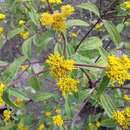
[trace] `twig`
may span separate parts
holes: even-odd
[[[50,6],[49,0],[47,0],[49,10],[51,14],[53,14],[53,10],[51,4]]]
[[[119,89],[130,90],[130,88],[126,87],[108,87],[106,88],[114,89],[118,88]]]

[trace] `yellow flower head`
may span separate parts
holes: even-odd
[[[41,16],[40,20],[43,27],[44,26],[51,26],[53,23],[53,18],[51,14],[47,13],[43,13]]]
[[[62,111],[60,109],[56,109],[56,113],[60,113]]]
[[[118,110],[114,112],[113,115],[113,119],[115,119],[124,129],[128,129],[128,121],[126,119],[124,115],[121,111]]]
[[[52,117],[53,119],[53,124],[58,126],[61,127],[64,123],[62,119],[62,116],[61,115],[57,115]]]
[[[29,32],[25,32],[23,35],[23,39],[27,39],[29,36]]]
[[[123,99],[127,101],[130,100],[129,96],[125,94],[123,98],[125,98]]]
[[[124,1],[125,8],[130,9],[130,1],[126,1],[125,3]]]
[[[60,79],[58,83],[57,84],[57,85],[62,92],[63,97],[65,94],[70,95],[72,95],[72,91],[77,92],[78,92],[77,86],[76,86],[79,82],[79,80],[75,80],[70,77],[72,76],[68,76],[65,78]]]
[[[64,58],[64,56],[60,56],[60,55],[57,51],[54,56],[52,53],[49,57],[50,58],[46,60],[46,64],[47,63],[50,65],[51,69],[51,75],[57,78],[58,81],[60,79],[66,77],[66,74],[70,72],[74,69],[76,68],[74,67],[75,61],[71,60],[63,60]]]
[[[0,27],[0,36],[4,30],[4,28],[2,27]]]
[[[52,15],[53,17],[53,28],[55,31],[59,31],[63,32],[66,28],[66,18],[60,13],[56,13]]]
[[[41,2],[45,3],[47,1],[45,0],[41,0]]]
[[[98,30],[103,27],[103,24],[99,24],[94,27]]]
[[[77,34],[73,33],[72,32],[72,37],[77,37]]]
[[[4,110],[3,114],[4,118],[4,122],[6,122],[10,119],[11,113],[12,112],[8,110]]]
[[[0,14],[0,20],[2,20],[6,18],[6,15],[4,14]]]
[[[19,129],[22,129],[24,125],[22,124],[24,123],[19,123],[18,126]]]
[[[129,122],[130,120],[130,107],[126,107],[125,112],[124,110],[124,114],[128,119],[129,117]]]
[[[0,106],[4,105],[5,103],[2,98],[1,96],[3,95],[3,92],[6,86],[2,83],[0,83]]]
[[[16,105],[20,107],[22,102],[24,101],[20,98],[17,98],[17,100],[15,102]]]
[[[1,96],[0,99],[0,107],[3,105],[5,105],[5,103],[2,98]]]
[[[61,11],[64,17],[70,16],[74,11],[75,10],[74,7],[73,7],[70,5],[65,5],[67,6],[63,6],[61,7]]]
[[[39,130],[43,130],[43,128],[45,128],[44,124],[40,124],[40,125],[38,129]]]
[[[96,124],[97,127],[100,127],[101,123],[98,121]]]
[[[25,23],[25,21],[21,20],[19,22],[20,26],[21,25]]]
[[[21,66],[22,70],[23,71],[27,71],[27,70],[29,66],[27,65],[23,66]]]
[[[18,2],[22,2],[22,0],[17,0]]]
[[[94,126],[95,127],[93,123],[89,123],[88,126],[89,124],[89,130],[94,130]]]
[[[130,61],[126,55],[123,55],[122,59],[119,58],[114,56],[108,56],[108,60],[109,66],[108,65],[109,72],[106,72],[107,76],[112,79],[112,81],[113,83],[118,82],[118,84],[123,85],[125,80],[128,79],[130,79],[130,74],[127,72],[130,68]]]
[[[55,4],[57,2],[54,0],[49,0],[50,5],[51,4]]]
[[[44,114],[48,117],[51,116],[51,112],[47,112]]]
[[[58,5],[62,4],[62,0],[56,0],[56,4]]]

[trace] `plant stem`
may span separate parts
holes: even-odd
[[[50,5],[49,0],[47,0],[49,10],[51,14],[53,14],[53,10],[51,4]]]
[[[126,87],[106,87],[109,88],[114,89],[118,88],[119,89],[130,90],[130,88]]]
[[[46,69],[48,70],[44,70],[38,73],[24,77],[14,81],[9,84],[10,86],[11,84],[11,86],[23,81],[37,76],[41,74],[42,73],[48,72],[50,69]]]
[[[89,65],[79,64],[75,64],[75,66],[84,67],[97,68],[102,69],[106,69],[106,67],[97,66],[93,65]]]
[[[63,33],[61,33],[62,37],[64,41],[64,48],[63,53],[65,60],[66,58],[66,41],[65,37]]]

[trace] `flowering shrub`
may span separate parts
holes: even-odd
[[[12,43],[9,44],[19,56],[11,63],[4,61],[0,61],[0,68],[2,69],[0,85],[0,116],[1,118],[0,129],[7,130],[31,130],[34,126],[38,130],[42,130],[46,129],[50,130],[57,129],[65,130],[69,129],[74,130],[80,129],[91,130],[95,130],[105,128],[128,129],[130,125],[130,108],[128,105],[130,98],[127,92],[130,88],[129,82],[130,78],[130,62],[129,55],[124,54],[120,57],[117,55],[119,50],[125,49],[126,54],[130,48],[129,43],[121,40],[120,35],[121,32],[130,25],[130,1],[120,0],[112,0],[107,9],[103,9],[103,0],[98,1],[99,5],[98,7],[90,2],[82,3],[75,8],[71,5],[64,5],[62,0],[43,0],[39,1],[31,0],[7,0],[6,5],[6,9],[3,9],[0,5],[0,48],[1,50],[6,42],[18,36],[23,40],[22,47],[18,48]],[[47,45],[52,43],[52,40],[55,44],[54,51],[40,61],[32,61],[31,51],[32,53],[32,44],[37,49],[38,57],[46,49]],[[72,20],[71,15],[78,12],[76,12],[77,8],[82,8],[87,12],[91,12],[92,20],[94,17],[97,21],[91,24],[77,18]],[[27,109],[29,105],[38,102],[44,105],[44,106],[39,117],[33,118],[33,113],[28,113]],[[17,84],[28,79],[30,85],[35,92],[30,98],[30,90],[26,90],[22,91],[16,87]],[[90,114],[84,115],[89,118],[79,126],[76,123],[77,118],[87,106],[91,106],[93,110],[86,110]],[[41,91],[45,80],[49,80],[52,85],[53,90],[49,92]],[[76,31],[72,31],[73,25],[77,29],[82,26],[88,30],[82,38]],[[33,64],[43,64],[43,70],[37,73],[34,71]],[[114,13],[110,14],[113,8],[117,8],[121,10],[116,14]],[[92,32],[96,32],[97,36],[88,36]],[[117,19],[116,25],[112,22]],[[27,77],[22,75],[27,72]],[[8,25],[8,28],[3,28]]]

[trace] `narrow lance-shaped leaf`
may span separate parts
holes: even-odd
[[[119,43],[120,45],[120,35],[114,24],[110,21],[103,20],[104,25],[112,40],[116,46],[117,48]]]
[[[17,59],[4,71],[2,75],[2,82],[6,84],[10,83],[12,81],[16,74],[23,61],[25,61],[26,58],[23,56]]]
[[[79,5],[78,6],[78,7],[88,10],[92,12],[96,15],[99,16],[99,14],[100,16],[99,11],[95,4],[94,4],[90,2],[85,2],[87,3],[83,3]]]

